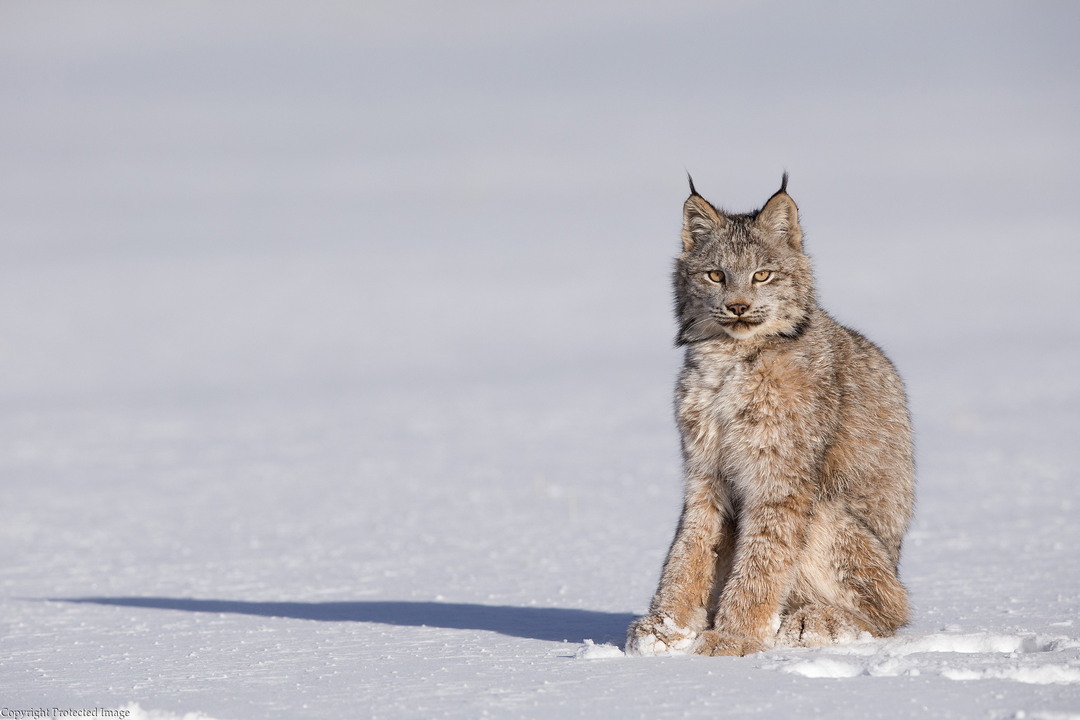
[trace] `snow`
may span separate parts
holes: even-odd
[[[551,2],[530,4],[395,2],[39,3],[15,0],[0,5],[0,457],[5,514],[0,525],[0,711],[126,709],[133,718],[451,717],[1080,718],[1080,445],[1080,332],[1076,264],[1079,9],[1067,3],[881,4]],[[896,637],[817,649],[776,649],[744,658],[622,655],[625,627],[647,608],[679,512],[679,458],[670,397],[677,364],[668,281],[689,169],[702,194],[736,212],[761,205],[788,169],[827,309],[884,347],[908,383],[918,443],[919,500],[900,569],[914,601],[913,622]]]
[[[814,651],[814,656],[808,659],[800,652],[780,653],[777,669],[806,677],[853,677],[859,675],[878,677],[917,676],[930,672],[952,680],[1002,679],[1031,684],[1077,684],[1079,668],[1076,650],[1080,644],[1068,638],[1027,635],[996,635],[989,633],[941,634],[866,641]],[[861,656],[857,662],[851,662],[850,655]]]
[[[170,713],[166,711],[150,710],[149,711],[142,708],[135,702],[118,709],[121,711],[126,711],[126,716],[127,720],[215,720],[211,717],[199,712],[189,712],[181,714]]]
[[[624,651],[617,646],[610,643],[604,643],[597,645],[592,639],[586,639],[574,656],[579,659],[591,660],[612,658],[625,657]]]
[[[1080,643],[1067,637],[1000,635],[988,633],[936,634],[873,640],[868,634],[853,643],[809,650],[799,649],[775,649],[767,654],[774,662],[770,668],[809,678],[850,678],[862,675],[876,677],[919,676],[929,671],[951,680],[1001,679],[1030,684],[1080,684]],[[608,643],[598,645],[587,638],[574,657],[592,660],[626,656],[618,646]],[[1004,654],[1009,660],[1009,664],[1002,664],[994,654]],[[936,659],[933,653],[940,653],[944,659]],[[962,658],[954,655],[971,655],[976,657]]]

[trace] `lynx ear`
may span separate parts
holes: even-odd
[[[793,249],[802,251],[802,233],[798,215],[798,209],[794,201],[787,193],[786,188],[788,176],[786,171],[783,175],[781,188],[771,197],[757,215],[755,223],[758,227],[764,230],[771,236],[784,241]]]
[[[712,233],[724,227],[726,221],[711,204],[696,192],[691,178],[691,196],[684,202],[683,215],[683,225],[681,234],[684,252],[690,251],[694,246],[708,238]]]

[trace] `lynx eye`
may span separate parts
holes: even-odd
[[[753,274],[753,281],[757,283],[763,283],[769,280],[772,276],[772,272],[765,270],[759,270]]]
[[[720,283],[724,281],[725,277],[724,272],[717,270],[713,270],[706,273],[707,278],[714,283]]]

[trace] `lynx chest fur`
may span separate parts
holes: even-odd
[[[897,575],[902,538],[913,511],[914,473],[911,431],[903,385],[893,365],[876,346],[858,333],[838,325],[817,303],[809,258],[804,254],[798,209],[786,190],[786,174],[781,187],[760,211],[734,215],[717,209],[693,190],[683,209],[682,250],[675,263],[674,281],[679,344],[685,347],[685,362],[676,387],[676,408],[684,465],[684,497],[682,513],[648,614],[634,622],[628,630],[627,651],[632,654],[684,651],[710,655],[741,655],[778,644],[811,645],[843,641],[861,634],[890,635],[908,620],[907,594]]]
[[[700,343],[690,349],[677,387],[676,408],[685,461],[695,475],[708,481],[731,513],[735,502],[770,491],[783,493],[786,487],[768,488],[769,482],[783,482],[783,478],[771,478],[765,473],[773,456],[799,436],[807,436],[793,451],[812,454],[815,465],[821,462],[821,451],[834,433],[840,403],[831,372],[799,353],[791,339],[746,349],[729,343]]]

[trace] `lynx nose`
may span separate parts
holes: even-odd
[[[726,306],[728,311],[737,316],[743,315],[750,307],[746,304],[738,303],[734,303]]]

